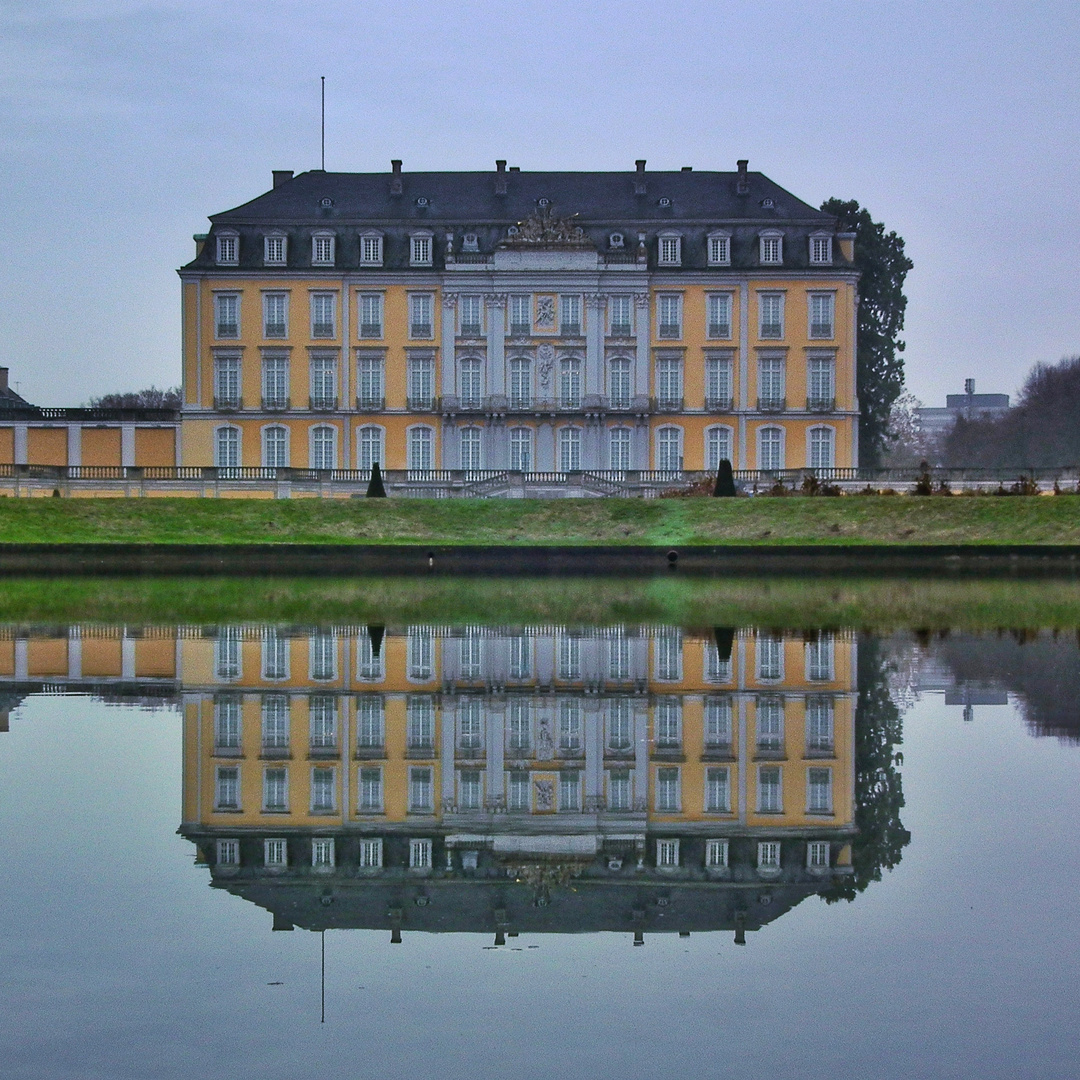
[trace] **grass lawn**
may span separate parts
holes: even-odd
[[[1080,544],[1080,497],[910,497],[849,496],[829,498],[491,500],[387,500],[119,499],[0,499],[0,543],[324,544],[539,545],[662,545],[743,544],[767,545],[908,544]]]
[[[650,578],[590,579],[572,578],[301,578],[7,578],[0,585],[0,622],[23,624],[103,623],[154,624],[277,623],[302,626],[376,623],[399,627],[415,623],[512,625],[610,625],[671,624],[705,632],[714,626],[756,626],[781,629],[947,630],[1051,629],[1074,634],[1080,626],[1080,580],[877,579],[841,577],[694,578],[672,575]]]

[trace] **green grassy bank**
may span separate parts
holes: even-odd
[[[899,629],[940,630],[1056,629],[1073,633],[1080,624],[1080,580],[999,580],[865,579],[848,577],[695,579],[673,576],[637,579],[495,578],[350,579],[230,578],[12,578],[0,580],[0,623],[39,624],[78,622],[145,624],[258,622],[309,625],[375,623],[400,626],[412,623],[516,625],[555,623],[575,625],[668,624],[704,630],[717,625],[783,628],[852,628],[886,632]]]
[[[415,500],[87,499],[0,499],[0,543],[320,544],[531,545],[672,545],[1073,544],[1080,543],[1080,497],[851,497],[837,498],[490,500]]]

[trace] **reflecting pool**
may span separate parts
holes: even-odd
[[[611,621],[519,624],[432,622],[9,623],[0,628],[0,953],[6,990],[0,1040],[5,1077],[551,1076],[1064,1077],[1077,1074],[1075,914],[1080,854],[1080,654],[1076,632],[820,629]]]

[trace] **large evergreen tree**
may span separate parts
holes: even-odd
[[[891,406],[902,390],[904,382],[903,352],[906,345],[898,336],[903,327],[907,299],[903,291],[904,280],[913,263],[904,252],[904,240],[893,231],[886,232],[883,223],[873,221],[869,212],[855,201],[832,198],[822,204],[822,211],[836,216],[842,229],[855,233],[855,264],[861,273],[857,319],[857,382],[860,413],[859,429],[860,465],[878,466],[890,439],[889,420]]]

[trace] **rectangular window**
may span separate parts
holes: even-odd
[[[383,865],[383,845],[382,838],[376,839],[364,839],[360,841],[358,865],[361,869],[380,869]]]
[[[510,470],[521,472],[530,472],[532,463],[532,430],[527,428],[513,428],[510,433]]]
[[[733,397],[732,376],[732,359],[726,356],[707,356],[705,364],[705,377],[706,409],[730,409]]]
[[[708,261],[710,265],[728,265],[730,261],[730,238],[726,236],[715,235],[709,237],[708,246]]]
[[[663,628],[658,631],[655,640],[655,676],[658,681],[677,682],[682,680],[683,643],[681,630],[677,628]]]
[[[781,847],[780,843],[775,841],[766,841],[758,843],[758,870],[768,872],[775,872],[781,868],[780,853]]]
[[[817,470],[828,470],[834,467],[834,439],[833,432],[830,428],[819,427],[810,430],[810,468]]]
[[[674,697],[665,697],[657,700],[654,710],[654,726],[655,746],[658,751],[677,751],[681,749],[681,699]]]
[[[833,704],[831,698],[813,696],[806,699],[805,713],[806,727],[806,749],[809,754],[832,754],[834,746],[834,733]]]
[[[282,767],[264,769],[263,800],[263,810],[269,812],[288,812],[288,773],[286,768]]]
[[[810,260],[812,264],[828,264],[832,262],[832,238],[828,236],[813,236],[810,241]]]
[[[290,740],[289,724],[290,718],[289,700],[286,695],[266,695],[262,701],[262,751],[288,751]]]
[[[215,793],[215,810],[222,811],[235,811],[240,809],[240,790],[239,767],[219,767],[216,772]]]
[[[668,840],[657,840],[656,845],[656,866],[661,869],[670,869],[677,868],[680,863],[680,842],[677,838]]]
[[[656,775],[656,790],[655,805],[658,812],[674,813],[680,811],[679,768],[658,768]]]
[[[608,777],[607,806],[608,810],[625,812],[631,810],[631,775],[629,769],[609,770]]]
[[[434,699],[429,695],[413,695],[408,698],[407,707],[407,749],[417,754],[424,753],[429,754],[433,753],[435,740],[435,712]]]
[[[565,473],[579,471],[581,467],[581,429],[568,427],[559,429],[559,466],[561,471]]]
[[[432,839],[410,839],[409,856],[409,866],[413,869],[430,869],[432,865]]]
[[[459,302],[460,332],[462,336],[479,337],[483,334],[482,321],[482,297],[478,295],[461,295]]]
[[[284,338],[288,336],[287,325],[287,309],[288,293],[263,293],[263,329],[265,338]]]
[[[706,841],[705,856],[705,868],[715,870],[723,869],[728,867],[729,853],[729,841],[725,839],[710,839]]]
[[[834,644],[832,636],[823,632],[817,634],[813,639],[805,643],[806,663],[806,673],[808,681],[832,681],[834,677]]]
[[[632,363],[630,358],[613,358],[609,364],[609,393],[610,407],[618,409],[626,409],[630,407],[632,395]]]
[[[383,794],[382,771],[379,767],[366,767],[359,770],[359,809],[361,813],[370,814],[382,813],[383,808]]]
[[[528,358],[517,357],[510,360],[510,403],[512,408],[519,409],[527,409],[531,403],[531,363]]]
[[[782,812],[781,788],[781,771],[779,767],[773,766],[760,766],[758,770],[758,811],[765,813],[777,813]]]
[[[730,813],[730,799],[729,770],[725,767],[706,769],[706,790],[705,811],[712,813]]]
[[[416,410],[427,410],[432,408],[434,403],[434,359],[429,356],[410,356],[408,364],[408,390],[409,408]]]
[[[609,437],[609,468],[615,471],[622,471],[629,470],[632,466],[632,434],[629,428],[610,428]]]
[[[508,748],[510,753],[515,756],[520,756],[529,754],[531,750],[531,731],[532,727],[531,706],[529,700],[518,697],[512,697],[509,703],[508,714]],[[513,639],[517,641],[528,639]]]
[[[429,294],[410,294],[409,299],[410,327],[410,337],[414,339],[431,339],[433,335],[433,297]]]
[[[423,768],[410,768],[409,773],[409,811],[413,813],[432,813],[434,806],[432,769],[428,767]]]
[[[320,767],[312,769],[311,788],[311,813],[316,814],[326,814],[335,812],[336,778],[334,768]]]
[[[287,355],[277,354],[265,354],[262,363],[262,392],[264,407],[272,409],[282,409],[287,407],[289,400],[289,360]]]
[[[658,334],[660,338],[676,339],[681,337],[682,299],[681,295],[661,293],[657,298]]]
[[[215,406],[219,408],[239,408],[241,403],[241,362],[239,357],[233,356],[216,356],[215,361]]]
[[[384,359],[382,354],[370,353],[358,353],[358,408],[363,411],[381,411],[384,406]]]
[[[360,243],[360,260],[362,264],[370,266],[381,266],[383,256],[382,252],[383,240],[381,236],[369,236],[361,236]]]
[[[310,675],[313,680],[328,681],[336,678],[337,649],[338,645],[336,635],[329,633],[317,633],[311,637],[309,641]]]
[[[732,661],[731,656],[732,644],[725,644],[725,655],[721,655],[721,650],[716,642],[706,643],[705,652],[705,680],[710,683],[721,684],[731,683],[732,677]],[[734,637],[734,631],[727,631]]]
[[[559,810],[565,812],[579,812],[581,808],[580,789],[580,772],[576,771],[562,771],[559,776]]]
[[[232,681],[241,677],[241,646],[240,628],[236,626],[226,626],[220,628],[218,635],[214,640],[214,672],[217,679],[223,681]]]
[[[357,467],[362,470],[372,470],[375,463],[381,464],[385,461],[383,443],[383,432],[381,428],[373,426],[367,426],[360,429],[357,436]]]
[[[607,742],[609,750],[614,753],[621,754],[630,752],[633,747],[633,716],[629,701],[623,698],[615,698],[610,703],[607,720]]]
[[[264,262],[268,265],[284,265],[286,261],[286,238],[282,236],[266,236],[264,240]]]
[[[531,307],[532,301],[530,295],[511,295],[509,299],[510,317],[510,332],[512,336],[527,336],[531,335],[532,325]]]
[[[360,318],[359,337],[366,339],[381,339],[383,335],[383,296],[379,293],[365,293],[359,295],[359,312]]]
[[[334,262],[334,237],[330,235],[314,235],[312,242],[312,264],[319,266],[331,266]]]
[[[476,409],[480,407],[482,399],[482,362],[478,357],[460,359],[459,366],[459,391],[462,408]]]
[[[827,870],[830,865],[830,842],[813,841],[808,844],[807,853],[807,867],[812,870]]]
[[[762,264],[775,265],[782,263],[782,238],[778,236],[761,236],[760,241],[760,260]]]
[[[432,238],[427,236],[412,236],[411,241],[411,266],[432,266]]]
[[[465,770],[460,773],[459,782],[459,805],[462,810],[478,810],[482,808],[483,798],[483,773],[478,770]]]
[[[561,330],[562,336],[580,336],[582,331],[581,314],[581,297],[577,295],[561,295],[560,300]]]
[[[561,408],[568,409],[577,409],[581,407],[582,385],[581,361],[575,358],[566,358],[560,361],[559,374],[559,403]]]
[[[235,339],[240,337],[240,293],[228,293],[226,294],[216,294],[214,298],[215,310],[215,336],[220,339]]]
[[[409,627],[407,634],[407,676],[410,680],[423,682],[430,681],[433,677],[433,638],[431,628],[423,627]]]
[[[242,717],[240,700],[236,697],[214,701],[214,718],[215,724],[214,745],[216,753],[232,751],[237,754],[241,748]]]
[[[335,865],[336,859],[335,840],[331,837],[318,837],[312,839],[312,865],[314,869],[326,871],[332,869]]]
[[[569,633],[562,633],[559,638],[558,678],[563,681],[578,681],[581,677],[581,639],[576,637]]]
[[[705,720],[704,742],[706,750],[713,752],[729,752],[732,745],[733,711],[731,699],[727,697],[707,697],[704,702]]]
[[[711,338],[727,339],[731,337],[732,295],[726,293],[709,295],[707,301],[707,336]]]
[[[782,339],[784,335],[783,319],[784,299],[784,293],[759,293],[758,297],[759,303],[759,338],[764,339]]]
[[[238,237],[229,235],[221,235],[217,237],[217,263],[224,265],[236,265],[238,261]]]
[[[831,339],[834,335],[834,320],[835,296],[831,293],[810,293],[809,298],[809,337],[816,339]]]
[[[381,752],[384,746],[384,702],[382,696],[377,694],[362,694],[357,701],[357,747],[359,752]]]
[[[664,266],[679,266],[681,262],[681,237],[661,237],[659,241],[659,265]]]
[[[230,866],[234,867],[240,865],[240,852],[239,841],[234,839],[217,840],[216,849],[216,863],[220,866]]]
[[[479,699],[471,698],[459,701],[458,712],[458,745],[461,750],[474,753],[483,750],[483,718],[482,703]]]
[[[337,396],[336,358],[328,355],[312,355],[309,360],[310,404],[313,409],[332,409],[336,406]]]
[[[526,680],[532,677],[532,650],[530,637],[523,635],[514,635],[510,640],[509,676],[515,680]]]
[[[764,409],[775,410],[782,409],[785,401],[785,360],[778,357],[767,357],[759,359],[758,365],[758,385],[759,407]]]
[[[774,754],[782,752],[784,745],[784,701],[778,698],[763,698],[758,700],[756,708],[757,718],[757,748],[759,753],[770,753]]]
[[[563,753],[576,754],[581,750],[582,708],[580,701],[576,699],[561,700],[559,710],[559,748]]]
[[[828,768],[809,768],[807,772],[807,812],[814,814],[831,814],[833,809],[832,796],[832,770]]]
[[[309,744],[311,749],[324,751],[337,749],[337,703],[334,697],[323,695],[316,695],[309,698]]]
[[[311,338],[323,339],[336,337],[336,293],[311,293]]]
[[[682,405],[682,363],[680,359],[674,358],[661,358],[656,361],[656,382],[657,406],[662,411],[671,411],[680,409]]]
[[[509,799],[508,806],[511,811],[522,812],[531,812],[531,795],[530,774],[522,770],[514,770],[509,773]]]
[[[628,295],[614,295],[609,298],[609,322],[610,332],[612,336],[628,337],[632,335],[632,297]]]
[[[288,865],[288,851],[287,840],[283,838],[269,838],[264,840],[264,865],[268,867],[284,867]]]
[[[808,408],[815,409],[830,410],[833,406],[835,394],[834,387],[834,361],[832,356],[811,356],[808,360]]]

